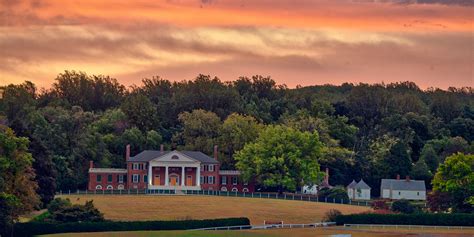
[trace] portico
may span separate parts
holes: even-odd
[[[200,177],[200,172],[201,162],[193,159],[181,153],[174,151],[152,160],[148,163],[148,189],[166,189],[189,190],[201,190]]]

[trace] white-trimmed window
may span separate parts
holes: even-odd
[[[241,191],[245,192],[249,192],[249,189],[247,188],[243,188],[243,190]]]
[[[139,170],[139,163],[133,163],[132,165],[132,169],[135,170]]]
[[[124,185],[120,184],[121,185],[118,185],[117,189],[119,190],[123,190],[124,189]]]
[[[96,182],[101,182],[102,180],[102,174],[101,176],[100,174],[96,176]]]
[[[227,188],[226,187],[222,187],[221,190],[221,191],[226,192],[227,192]]]
[[[203,184],[205,183],[205,176],[200,176],[200,183]]]
[[[133,183],[139,183],[140,179],[140,175],[138,174],[134,174],[133,173],[132,178]]]
[[[208,165],[208,171],[213,172],[214,170],[214,165]]]
[[[248,186],[248,182],[247,181],[243,183],[244,186]]]
[[[233,185],[237,185],[238,183],[238,177],[234,176],[232,178],[232,183]]]
[[[124,183],[124,175],[118,175],[118,182],[120,183]]]
[[[113,176],[114,175],[111,174],[107,175],[107,181],[108,183],[112,183],[113,181]]]
[[[102,186],[101,185],[97,185],[96,188],[96,190],[102,190]]]
[[[222,185],[226,185],[227,183],[227,176],[222,176],[221,179],[221,183]]]
[[[148,181],[148,176],[147,175],[143,175],[143,179],[146,184]]]
[[[232,192],[237,192],[238,190],[235,186],[233,189],[232,187]]]
[[[108,190],[113,190],[113,186],[111,185],[109,185],[105,188]]]
[[[214,184],[215,178],[214,176],[208,176],[208,184]]]

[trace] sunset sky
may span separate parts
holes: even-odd
[[[0,85],[22,82],[29,79],[41,87],[49,87],[57,75],[65,70],[85,71],[89,74],[103,74],[116,78],[125,85],[140,84],[143,78],[156,76],[175,81],[194,79],[199,73],[218,77],[225,81],[235,80],[240,76],[262,75],[270,76],[279,83],[294,87],[298,85],[340,84],[344,82],[386,83],[400,81],[413,81],[423,88],[431,87],[474,86],[474,75],[473,0],[189,0],[80,0],[0,0]]]

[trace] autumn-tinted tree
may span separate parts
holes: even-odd
[[[35,180],[35,174],[32,168],[33,157],[28,151],[28,139],[23,137],[17,137],[11,129],[5,126],[1,126],[0,129],[0,208],[0,218],[2,229],[0,229],[0,233],[5,234],[11,231],[11,226],[14,221],[18,219],[19,215],[24,214],[32,210],[38,206],[40,202],[39,197],[36,192],[38,186]]]

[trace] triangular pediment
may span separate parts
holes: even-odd
[[[175,150],[167,153],[152,160],[150,161],[159,162],[167,162],[186,163],[199,163],[201,162],[188,156],[180,152]]]

